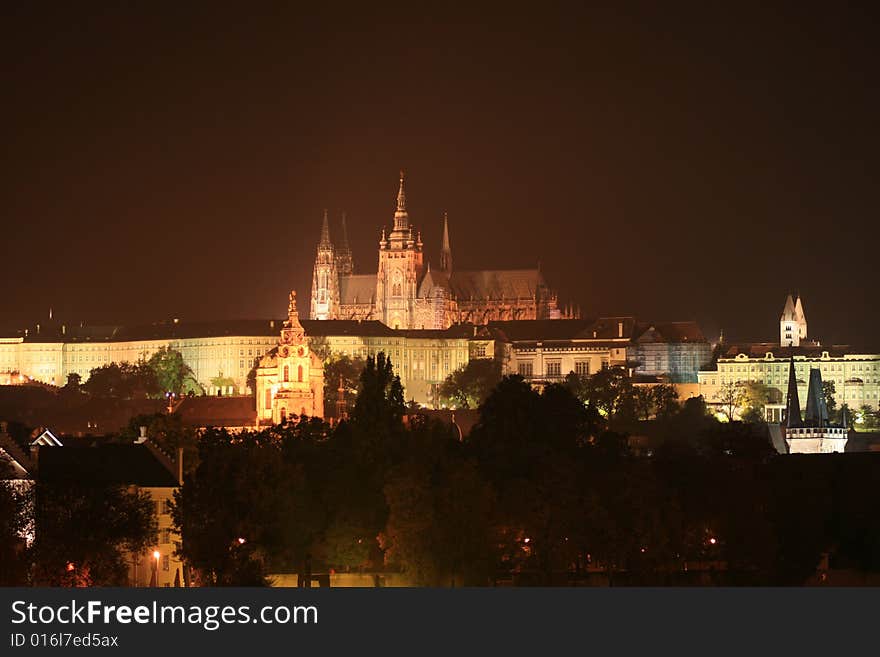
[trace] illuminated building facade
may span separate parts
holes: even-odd
[[[293,416],[324,417],[323,401],[324,389],[323,364],[319,356],[311,350],[298,316],[295,291],[290,293],[288,318],[283,327],[277,347],[260,359],[256,372],[256,402],[258,417],[261,422],[276,424],[284,422]]]
[[[877,410],[880,405],[880,355],[873,350],[852,348],[846,345],[822,345],[819,341],[807,341],[807,327],[801,299],[794,300],[789,294],[780,321],[780,343],[752,343],[728,345],[717,360],[716,369],[700,371],[698,375],[701,393],[709,405],[716,403],[723,385],[733,383],[758,383],[768,386],[778,402],[766,405],[767,421],[780,422],[784,408],[782,403],[788,391],[788,373],[792,360],[799,394],[807,395],[811,369],[818,370],[823,381],[833,382],[835,390],[834,398],[838,407],[845,404],[854,412],[864,406]]]
[[[160,348],[167,347],[180,351],[207,395],[228,395],[251,394],[256,391],[249,388],[248,375],[262,357],[279,345],[279,334],[284,324],[284,320],[228,320],[208,322],[167,322],[144,326],[82,327],[51,331],[44,326],[40,331],[0,341],[0,385],[32,381],[58,386],[64,385],[70,372],[79,374],[86,382],[92,369],[114,362],[133,362],[148,358]],[[363,358],[383,352],[391,357],[396,373],[401,376],[407,398],[425,404],[433,403],[436,386],[450,373],[468,362],[470,340],[474,333],[473,326],[459,326],[441,330],[394,330],[378,321],[336,320],[331,321],[299,320],[309,345],[320,344],[320,357],[337,354]],[[491,341],[484,340],[482,354]]]
[[[557,295],[548,288],[540,269],[454,271],[449,235],[448,218],[444,215],[443,234],[438,267],[433,269],[425,257],[420,232],[414,230],[407,211],[403,172],[402,171],[391,233],[382,231],[378,246],[378,265],[376,274],[356,274],[344,222],[339,247],[331,242],[327,215],[325,211],[314,267],[310,318],[320,320],[345,319],[378,320],[395,329],[445,329],[455,323],[485,324],[494,320],[558,319]]]
[[[66,384],[69,374],[78,374],[83,381],[87,380],[92,369],[114,362],[134,362],[148,358],[162,347],[178,350],[207,394],[244,394],[247,390],[247,378],[257,359],[275,346],[282,322],[275,320],[253,320],[206,322],[179,322],[175,320],[143,326],[89,326],[69,327],[62,325],[44,326],[15,337],[0,338],[0,381],[6,377],[5,383],[19,383],[23,379],[59,386]]]
[[[711,348],[695,322],[656,323],[652,324],[639,322],[632,316],[621,317],[605,317],[594,320],[568,320],[505,322],[491,322],[488,327],[502,347],[495,347],[501,355],[504,374],[518,374],[535,384],[562,382],[570,372],[586,377],[608,366],[625,366],[635,375],[648,375],[675,384],[696,383],[698,369],[710,359]]]

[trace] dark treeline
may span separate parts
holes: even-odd
[[[367,362],[350,419],[332,427],[317,419],[303,419],[257,432],[235,435],[211,429],[199,439],[197,466],[190,469],[172,512],[182,533],[181,554],[200,574],[203,584],[248,585],[265,583],[266,573],[397,570],[417,585],[489,585],[507,578],[543,585],[573,583],[588,571],[603,573],[611,584],[680,584],[685,570],[712,570],[717,584],[801,584],[814,574],[824,552],[838,562],[867,572],[880,569],[880,519],[870,509],[871,488],[879,463],[869,455],[812,457],[776,456],[763,425],[717,422],[696,398],[679,407],[659,394],[651,427],[658,445],[650,457],[632,454],[621,422],[634,420],[618,395],[634,395],[615,371],[547,387],[540,394],[517,376],[503,378],[480,407],[480,421],[464,442],[453,427],[419,416],[405,416],[403,390],[383,354]]]

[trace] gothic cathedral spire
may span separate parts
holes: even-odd
[[[324,208],[323,215],[323,219],[319,247],[332,247],[332,243],[330,239],[329,227],[328,218],[328,210]]]
[[[342,211],[341,224],[340,242],[336,252],[336,258],[338,274],[341,276],[351,276],[354,272],[352,252],[348,242],[346,219],[346,213]]]
[[[339,280],[336,261],[336,255],[334,247],[330,239],[328,217],[328,211],[324,210],[320,239],[316,251],[316,257],[314,266],[310,315],[310,319],[337,319],[339,310]]]
[[[419,236],[414,238],[406,207],[405,182],[404,173],[401,169],[396,210],[394,214],[394,227],[387,239],[384,233],[379,247],[379,261],[376,285],[376,318],[392,328],[397,329],[415,328],[415,302],[423,275],[423,262],[422,243]]]
[[[440,258],[440,269],[444,272],[451,272],[452,268],[452,257],[448,229],[448,216],[446,212],[444,212],[444,218],[442,244]]]
[[[399,189],[397,197],[397,208],[394,217],[394,231],[401,231],[409,229],[408,214],[406,208],[406,198],[404,185],[405,179],[404,172],[401,168],[399,183]]]

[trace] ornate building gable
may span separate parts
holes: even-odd
[[[300,415],[323,417],[323,365],[319,357],[311,351],[298,315],[296,304],[296,292],[291,291],[289,301],[288,319],[284,323],[277,347],[260,360],[256,375],[257,383],[257,403],[258,417],[261,422],[277,424]]]

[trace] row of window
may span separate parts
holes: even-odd
[[[562,366],[561,361],[549,361],[545,363],[545,376],[550,377],[562,377]],[[530,361],[521,361],[517,363],[517,373],[524,378],[530,378],[534,376],[534,364]],[[587,361],[575,361],[574,373],[580,376],[586,376],[590,375],[590,363]]]

